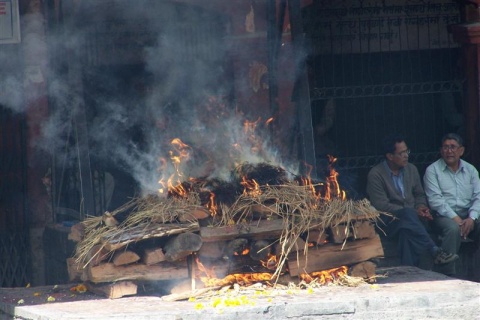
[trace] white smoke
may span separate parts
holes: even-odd
[[[81,59],[85,65],[82,72],[87,82],[82,88],[72,87],[71,74],[74,70],[65,70],[56,65],[37,65],[48,82],[49,103],[52,107],[49,119],[42,126],[42,139],[37,142],[37,146],[68,159],[74,159],[74,151],[70,154],[65,146],[69,138],[75,140],[75,117],[85,108],[88,121],[89,146],[93,157],[99,162],[106,161],[110,165],[118,166],[135,178],[143,193],[157,192],[159,179],[176,173],[172,164],[161,169],[161,159],[170,159],[173,148],[170,142],[177,137],[190,146],[191,157],[182,168],[184,178],[191,176],[206,176],[227,179],[235,165],[246,161],[252,163],[267,162],[281,166],[279,156],[270,142],[270,131],[263,118],[258,121],[257,131],[245,134],[244,125],[245,120],[256,121],[259,117],[238,112],[229,92],[230,84],[225,83],[225,45],[222,41],[222,34],[212,29],[224,21],[211,22],[212,15],[202,15],[196,7],[178,6],[164,1],[148,2],[109,1],[118,4],[106,10],[98,9],[102,6],[97,1],[84,1],[81,8],[84,17],[92,17],[90,22],[82,24],[85,28],[73,27],[55,31],[50,39],[49,48],[55,50],[61,47],[64,53],[77,55],[64,60]],[[124,52],[108,57],[90,57],[88,46],[97,46],[99,50],[108,50],[96,37],[103,32],[112,37],[129,37],[125,32],[137,30],[139,21],[146,35],[157,35],[137,54],[144,57],[144,70],[125,71],[135,67],[120,64],[121,56]],[[23,111],[22,77],[17,74],[1,79],[0,87],[12,94],[0,95],[0,104],[19,112]],[[24,48],[29,52],[44,52],[44,42],[35,40],[37,28],[41,28],[43,21],[37,16],[31,16],[32,21],[27,29],[30,40]],[[121,26],[113,24],[106,26],[113,18],[126,24]],[[0,64],[9,59],[0,53]],[[105,30],[97,30],[92,26],[94,22]],[[103,65],[110,59],[111,65]]]

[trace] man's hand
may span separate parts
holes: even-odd
[[[416,209],[419,216],[419,217],[424,218],[428,220],[433,220],[433,218],[428,207],[421,205]]]
[[[460,234],[463,239],[466,239],[470,232],[473,230],[474,226],[474,221],[472,218],[468,217],[469,218],[464,219],[460,225]]]

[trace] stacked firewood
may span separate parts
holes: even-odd
[[[214,271],[219,280],[229,274],[258,273],[268,272],[273,275],[277,270],[280,274],[288,273],[291,277],[298,277],[302,274],[344,266],[349,266],[351,275],[370,279],[375,276],[375,264],[370,259],[383,256],[383,249],[372,220],[366,217],[360,217],[350,221],[340,221],[325,230],[312,223],[312,227],[291,243],[287,240],[281,240],[286,228],[284,219],[260,220],[219,227],[211,226],[201,227],[199,223],[165,224],[152,225],[149,229],[141,226],[136,230],[120,233],[112,240],[107,236],[91,247],[85,259],[69,258],[67,264],[71,281],[84,281],[89,285],[89,289],[114,298],[136,293],[136,281],[155,281],[177,279],[189,279],[203,273],[196,262],[189,258],[194,257]],[[84,224],[80,223],[72,227],[69,238],[80,243],[84,238]],[[279,272],[276,268],[282,252],[286,262]],[[277,258],[270,266],[265,263],[272,256]],[[108,227],[112,231],[116,231],[116,227]]]
[[[194,192],[182,197],[149,197],[135,200],[113,213],[107,213],[102,217],[92,217],[72,227],[68,238],[77,242],[76,256],[67,260],[70,281],[84,281],[90,290],[114,298],[137,293],[137,283],[141,282],[169,280],[183,280],[190,284],[190,289],[230,285],[234,282],[247,285],[252,283],[237,275],[263,275],[263,280],[275,285],[283,277],[288,276],[289,281],[304,279],[306,275],[319,271],[348,266],[350,275],[371,280],[375,275],[375,265],[371,259],[383,256],[383,248],[374,227],[379,214],[366,200],[355,201],[336,198],[332,199],[319,199],[310,186],[284,182],[275,186],[266,185],[243,192],[231,203],[214,208],[201,202]],[[120,222],[115,218],[128,211],[127,217]]]

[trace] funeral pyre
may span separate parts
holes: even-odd
[[[238,166],[232,172],[230,181],[193,178],[164,190],[160,194],[136,198],[116,210],[99,217],[91,217],[72,227],[69,238],[78,242],[75,256],[67,261],[70,280],[84,280],[91,290],[103,293],[112,298],[136,293],[138,282],[156,282],[166,280],[183,280],[189,289],[212,288],[235,285],[248,286],[259,282],[271,286],[292,282],[311,284],[331,283],[350,276],[371,280],[375,277],[375,264],[369,260],[384,256],[380,240],[375,230],[375,224],[380,213],[366,200],[348,200],[338,184],[333,166],[335,159],[331,156],[329,174],[323,182],[315,182],[307,177],[296,176],[291,179],[284,169],[264,163],[254,164],[245,163]]]

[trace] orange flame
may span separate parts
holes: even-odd
[[[171,142],[173,149],[169,151],[170,160],[176,172],[170,176],[166,183],[164,178],[162,178],[158,181],[161,186],[159,190],[160,194],[164,194],[166,188],[170,194],[181,196],[185,196],[187,192],[182,184],[183,173],[181,169],[181,164],[190,159],[191,147],[183,142],[178,138],[174,138]],[[167,160],[163,158],[159,159],[160,164],[159,171],[164,173],[167,169]]]
[[[329,163],[329,169],[330,173],[328,178],[327,176],[327,186],[325,198],[329,200],[334,196],[343,200],[347,199],[346,198],[346,194],[344,190],[341,190],[340,186],[338,182],[337,178],[339,174],[333,167],[335,163],[338,159],[330,155],[328,155]]]
[[[311,282],[315,281],[320,284],[324,285],[325,284],[331,283],[337,279],[348,274],[348,266],[342,266],[337,268],[333,268],[328,270],[313,272],[309,274],[303,273],[299,275],[301,279],[307,283],[311,283]]]
[[[307,174],[305,177],[301,177],[300,183],[304,186],[308,187],[318,200],[322,199],[327,201],[332,199],[334,197],[339,198],[342,200],[346,200],[346,192],[340,188],[337,178],[339,174],[334,168],[334,164],[337,160],[335,157],[328,155],[329,163],[328,167],[329,169],[329,175],[326,179],[326,184],[321,183],[313,184],[311,177],[312,166],[306,165],[309,169]]]
[[[210,212],[212,216],[215,216],[217,213],[218,207],[215,200],[215,194],[212,192],[210,192],[209,201],[206,206],[207,208]]]
[[[235,252],[234,251],[234,255],[240,256],[244,256],[249,254],[250,250],[249,248],[245,248],[241,253]]]
[[[256,196],[260,195],[262,193],[260,189],[260,185],[258,183],[255,179],[252,179],[250,180],[245,177],[242,177],[242,181],[240,182],[241,184],[244,188],[243,194],[245,195]]]
[[[273,254],[269,253],[266,261],[261,260],[260,263],[261,261],[262,266],[270,270],[274,270],[276,269],[278,265],[277,256]]]
[[[258,282],[267,282],[273,280],[273,274],[267,272],[265,273],[244,273],[232,274],[228,275],[221,279],[216,276],[214,269],[208,270],[200,261],[197,256],[195,259],[199,271],[205,275],[199,276],[200,280],[204,283],[206,287],[218,286],[222,286],[229,285],[237,283],[240,285],[246,286],[251,285]],[[245,254],[248,254],[248,251],[243,250]]]
[[[236,283],[240,285],[245,286],[251,285],[258,282],[264,282],[273,280],[273,275],[270,273],[246,273],[244,274],[234,274],[228,275],[222,279],[203,277],[200,278],[203,283],[208,287],[213,286],[222,286],[234,284]]]

